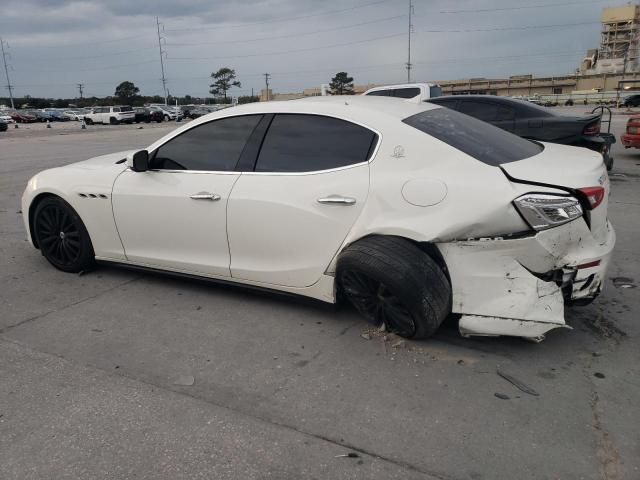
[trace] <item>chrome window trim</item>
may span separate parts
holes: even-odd
[[[304,172],[266,172],[244,171],[221,171],[199,170],[178,170],[150,169],[146,172],[164,173],[174,173],[215,174],[231,174],[254,175],[286,175],[290,176],[313,175],[324,173],[330,173],[360,166],[371,163],[377,155],[381,145],[383,136],[381,132],[374,128],[359,122],[331,115],[315,113],[283,112],[276,113],[272,112],[264,112],[262,113],[257,113],[234,115],[219,118],[206,122],[201,123],[190,128],[180,134],[186,133],[196,127],[217,121],[229,118],[252,115],[265,115],[272,113],[275,115],[281,114],[285,115],[290,114],[320,116],[337,119],[357,125],[370,131],[377,135],[377,143],[368,160],[354,164],[329,169]],[[158,149],[165,145],[176,137],[176,135],[147,154],[150,158],[154,155]]]

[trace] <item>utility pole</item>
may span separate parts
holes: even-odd
[[[167,104],[167,92],[166,83],[167,81],[165,76],[164,65],[164,56],[166,53],[162,47],[162,41],[163,37],[161,37],[160,28],[160,24],[159,19],[156,15],[157,30],[159,50],[160,56],[161,72],[162,76],[161,78],[163,86],[165,105]]]
[[[269,92],[269,80],[271,76],[269,73],[264,73],[266,88],[266,101],[269,101],[270,97]]]
[[[8,89],[11,103],[11,108],[15,109],[12,88],[13,90],[13,86],[11,83],[8,71],[7,60],[7,54],[5,50],[5,41],[0,38],[0,47],[2,51],[3,60],[5,72],[7,83],[6,88]],[[6,45],[8,46],[8,42]]]
[[[84,84],[82,83],[77,83],[77,87],[79,91],[81,101],[83,98],[83,92]]]
[[[411,84],[411,71],[412,67],[411,58],[411,38],[413,31],[412,19],[412,15],[414,11],[412,0],[409,0],[409,12],[408,35],[408,59],[406,64],[407,74],[407,82]]]

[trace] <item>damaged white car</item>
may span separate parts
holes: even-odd
[[[478,120],[439,106],[368,97],[330,97],[287,102],[254,103],[209,114],[177,129],[144,150],[107,155],[39,173],[30,180],[22,199],[25,224],[31,241],[53,266],[70,273],[90,269],[97,261],[266,288],[333,302],[344,296],[367,319],[409,338],[424,338],[434,333],[449,314],[457,314],[462,335],[510,335],[538,339],[551,329],[564,327],[564,304],[589,301],[599,295],[616,238],[607,216],[609,180],[600,155],[586,149],[530,142]]]

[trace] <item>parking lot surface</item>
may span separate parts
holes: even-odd
[[[75,121],[47,128],[37,124],[0,134],[0,479],[300,479],[304,478],[423,479],[640,479],[640,336],[638,283],[640,279],[640,153],[615,144],[609,214],[619,237],[604,292],[592,305],[567,309],[567,321],[574,329],[551,332],[541,345],[510,338],[461,339],[454,325],[445,325],[434,338],[421,342],[406,341],[372,330],[349,307],[334,308],[305,300],[107,267],[79,276],[58,272],[26,242],[19,200],[28,179],[38,171],[106,153],[145,146],[174,128],[175,124],[92,126],[83,131]],[[536,395],[522,391],[497,373],[498,369],[534,390]],[[627,117],[618,114],[613,121],[613,133],[622,134]]]

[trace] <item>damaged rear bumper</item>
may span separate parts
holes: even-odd
[[[564,319],[565,302],[588,302],[597,296],[602,289],[615,241],[615,233],[608,221],[604,241],[597,241],[584,221],[580,220],[521,238],[507,239],[501,237],[442,243],[438,245],[448,267],[452,286],[452,312],[461,315],[459,326],[462,336],[480,335],[485,336],[509,335],[523,337],[539,341],[549,331],[556,328],[568,328]]]

